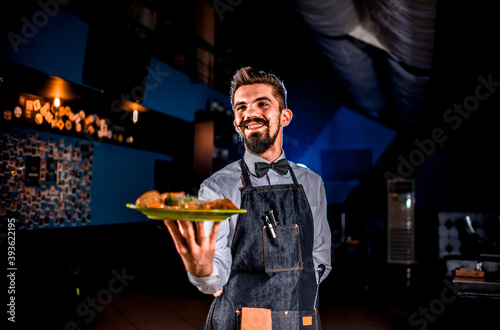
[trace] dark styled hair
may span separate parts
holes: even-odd
[[[282,81],[277,78],[274,74],[267,73],[263,71],[259,71],[251,67],[243,67],[235,73],[231,82],[231,87],[230,94],[231,104],[234,105],[234,95],[237,89],[242,86],[261,83],[270,85],[273,89],[273,95],[279,102],[280,110],[287,108],[287,92],[284,85]]]

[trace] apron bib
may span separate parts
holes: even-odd
[[[271,309],[273,330],[294,329],[321,329],[319,318],[316,308],[316,295],[317,285],[312,254],[314,233],[312,215],[308,201],[302,186],[298,183],[293,170],[288,166],[294,183],[256,187],[252,186],[246,164],[241,160],[243,186],[241,190],[241,207],[248,212],[239,216],[231,248],[232,254],[232,263],[230,277],[223,289],[222,295],[214,299],[206,323],[205,329],[240,329],[242,307],[266,308]],[[271,209],[277,222],[274,228],[276,238],[272,237],[264,219]]]

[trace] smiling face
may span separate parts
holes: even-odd
[[[245,85],[238,88],[234,94],[234,104],[233,106],[235,115],[234,126],[242,138],[248,151],[270,161],[274,161],[281,154],[282,140],[282,128],[288,124],[292,117],[292,112],[288,109],[280,109],[279,101],[273,94],[273,87],[267,84],[257,83],[258,84]]]

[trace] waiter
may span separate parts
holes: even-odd
[[[234,125],[246,147],[243,159],[230,164],[217,172],[203,182],[198,196],[203,199],[227,198],[248,213],[235,215],[222,222],[196,222],[164,220],[188,273],[189,280],[202,292],[215,295],[206,323],[205,329],[322,329],[317,309],[319,284],[331,271],[331,234],[326,215],[326,200],[323,182],[320,176],[309,169],[287,160],[282,148],[283,128],[289,124],[292,118],[292,111],[286,107],[286,90],[283,83],[274,75],[246,67],[237,71],[231,83],[231,101],[235,116]]]

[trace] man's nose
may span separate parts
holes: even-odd
[[[252,118],[261,117],[261,113],[259,107],[254,105],[248,105],[246,110],[245,113],[245,119],[248,118]]]

